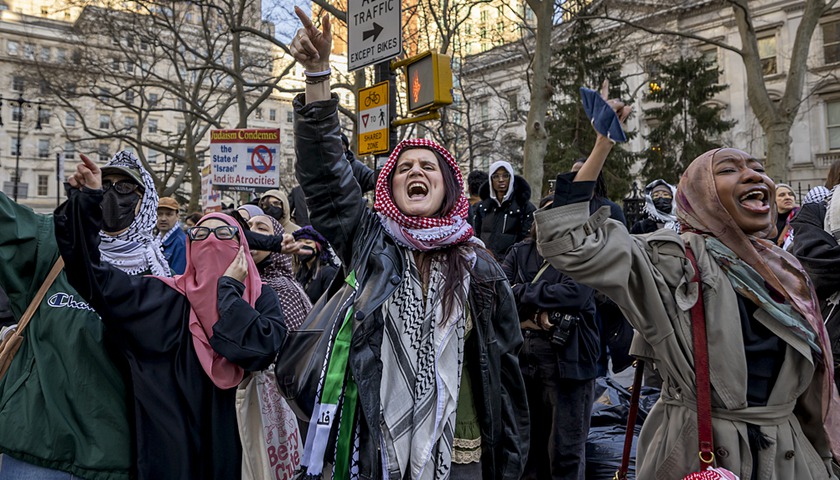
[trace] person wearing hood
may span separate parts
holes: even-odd
[[[301,228],[291,221],[291,211],[288,198],[285,193],[278,189],[273,189],[265,192],[260,198],[258,205],[264,213],[276,219],[283,227],[286,232],[293,232]]]
[[[293,256],[293,267],[296,279],[304,288],[313,305],[326,292],[338,271],[338,267],[335,263],[329,244],[326,239],[311,226],[306,226],[293,233],[294,239],[301,244],[299,251]]]
[[[481,200],[476,210],[473,225],[478,236],[499,261],[503,261],[508,250],[512,245],[521,241],[529,234],[533,219],[533,214],[536,208],[530,201],[532,189],[525,179],[514,174],[511,164],[505,161],[497,161],[490,166],[489,171],[490,181],[482,186],[480,192]]]
[[[135,278],[102,261],[99,246],[102,241],[97,233],[103,221],[103,210],[98,207],[105,194],[100,168],[84,156],[69,184],[79,190],[57,210],[54,217],[57,245],[67,265],[68,280],[97,312],[127,360],[132,388],[129,398],[135,418],[137,479],[240,479],[242,449],[239,437],[235,404],[237,387],[247,372],[265,370],[274,360],[286,335],[282,309],[274,291],[262,282],[236,219],[220,213],[205,215],[188,233],[186,273],[171,278],[154,275]]]
[[[118,352],[114,339],[92,307],[69,282],[70,267],[60,272],[42,300],[23,335],[23,343],[0,382],[0,471],[0,479],[41,478],[86,478],[98,480],[127,480],[134,477],[132,427],[126,404],[125,360]],[[170,269],[153,234],[159,200],[152,177],[132,153],[123,151],[116,154],[104,168],[103,191],[93,206],[103,220],[99,228],[90,233],[100,241],[99,256],[118,270],[138,277],[147,274],[170,276]],[[0,193],[0,287],[8,294],[12,313],[19,319],[59,257],[52,216],[37,214]],[[70,198],[81,194],[77,189],[67,191]]]
[[[253,216],[265,215],[265,212],[259,207],[255,205],[249,204],[245,204],[238,207],[236,211],[243,220],[247,223]]]
[[[636,222],[631,229],[631,234],[638,234],[651,233],[662,228],[667,228],[679,232],[679,225],[676,215],[676,188],[661,179],[657,179],[647,185],[645,189],[645,205],[644,210],[646,217]]]

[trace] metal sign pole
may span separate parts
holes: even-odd
[[[396,147],[397,143],[397,126],[393,123],[396,119],[396,100],[397,96],[396,75],[390,66],[392,61],[388,60],[375,64],[375,73],[376,83],[385,81],[389,81],[389,95],[388,99],[389,109],[389,151],[383,155],[387,158]]]

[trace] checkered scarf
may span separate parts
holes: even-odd
[[[273,289],[277,294],[282,307],[286,326],[290,331],[298,329],[303,322],[312,307],[310,300],[301,286],[295,279],[292,272],[291,255],[274,252],[257,267],[263,266],[260,276],[264,283]],[[282,237],[285,232],[281,224],[275,219],[267,215],[262,215],[271,221],[274,231],[274,235]]]
[[[385,230],[400,244],[413,250],[425,251],[438,249],[468,241],[473,235],[473,230],[466,220],[469,208],[467,197],[463,193],[463,179],[459,168],[453,156],[443,147],[432,141],[424,139],[408,139],[399,143],[389,158],[378,178],[376,186],[374,209],[378,214]],[[425,217],[405,216],[394,203],[390,182],[391,173],[394,169],[401,152],[413,148],[421,148],[434,151],[442,157],[455,176],[462,192],[454,208],[441,217]]]

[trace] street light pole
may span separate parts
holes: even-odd
[[[18,107],[18,115],[16,120],[17,124],[17,132],[15,154],[15,172],[13,192],[13,199],[17,203],[19,193],[20,175],[21,138],[21,134],[24,108],[35,104],[39,105],[38,110],[39,114],[35,128],[41,131],[40,102],[36,102],[24,99],[21,93],[17,99],[8,99],[9,104],[17,103]],[[0,110],[2,107],[2,103],[3,97],[0,95]],[[0,126],[2,126],[2,120],[0,117]],[[15,121],[14,116],[14,109],[13,112],[13,121]]]

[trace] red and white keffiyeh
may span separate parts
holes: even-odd
[[[466,220],[470,204],[463,192],[463,179],[459,168],[453,156],[443,147],[432,141],[424,139],[409,139],[400,142],[390,156],[379,176],[376,184],[374,209],[378,214],[384,228],[397,242],[411,249],[424,251],[438,249],[469,241],[473,236],[473,230]],[[408,216],[402,213],[394,202],[390,182],[391,173],[394,169],[401,151],[413,148],[428,149],[438,153],[447,163],[440,168],[448,166],[457,180],[461,194],[453,209],[441,217],[428,217]]]

